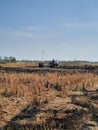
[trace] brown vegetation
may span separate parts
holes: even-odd
[[[87,122],[94,120],[97,124],[98,122],[97,118],[98,114],[98,103],[96,99],[98,90],[98,76],[90,73],[77,73],[79,72],[73,73],[62,73],[56,72],[54,73],[30,73],[32,74],[26,73],[0,73],[0,125],[4,130],[7,129],[15,130],[19,128],[21,130],[30,130],[34,129],[43,130],[47,129],[52,130],[84,130],[87,128],[85,127],[90,127],[90,125],[87,126]],[[97,126],[95,123],[95,127]]]
[[[6,96],[16,96],[20,97],[27,96],[25,97],[29,96],[31,97],[40,94],[41,92],[45,92],[47,90],[53,90],[60,91],[60,93],[65,92],[68,96],[68,91],[80,90],[87,89],[92,89],[90,88],[95,87],[98,81],[98,76],[91,74],[79,74],[81,73],[73,74],[61,74],[57,73],[37,74],[26,74],[22,73],[18,74],[13,73],[13,74],[4,73],[0,73],[0,94]]]

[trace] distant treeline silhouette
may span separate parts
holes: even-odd
[[[16,58],[12,56],[8,57],[5,56],[4,58],[2,57],[0,57],[0,63],[12,62],[16,62]]]

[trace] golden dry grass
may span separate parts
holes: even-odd
[[[38,74],[33,74],[15,73],[11,74],[5,73],[0,73],[0,93],[1,95],[10,96],[16,96],[20,97],[27,96],[31,96],[40,94],[42,92],[46,91],[47,89],[50,90],[57,90],[59,93],[59,91],[63,93],[68,94],[68,91],[80,90],[87,89],[94,89],[94,86],[95,88],[98,81],[98,76],[97,76],[93,74],[83,74],[79,73],[75,74],[67,74],[65,75],[57,73]]]
[[[76,110],[76,109],[80,111],[82,109],[81,106],[77,106],[70,103],[72,102],[70,96],[77,93],[77,95],[82,93],[82,92],[90,90],[95,90],[95,92],[98,88],[98,76],[90,73],[77,73],[79,72],[71,74],[59,73],[55,72],[57,73],[40,73],[42,74],[34,73],[30,73],[32,74],[26,73],[0,73],[0,98],[1,96],[0,103],[0,111],[1,109],[0,119],[2,116],[2,119],[0,123],[4,125],[8,122],[14,117],[28,105],[32,102],[37,106],[40,106],[43,111],[50,109],[55,110],[53,111],[58,111],[62,109],[70,110],[71,111]],[[42,114],[41,112],[36,114],[36,119],[30,122],[36,123],[40,123],[44,122],[54,114],[48,113],[43,112]],[[85,102],[86,103],[91,100],[85,97],[80,99],[77,99],[74,103],[82,102],[83,99]],[[55,117],[60,118],[66,115],[61,110],[60,113],[58,112]],[[29,122],[29,121],[25,119],[23,120],[18,121],[21,122],[25,120],[26,121],[22,123]],[[6,113],[1,113],[4,111]],[[45,105],[41,104],[45,103]],[[9,111],[11,110],[12,112]],[[1,122],[6,122],[4,123]]]
[[[18,62],[14,62],[2,63],[4,64],[0,63],[1,68],[2,67],[21,67],[32,66],[30,67],[34,66],[38,66],[38,63],[36,62],[20,62],[16,61]]]

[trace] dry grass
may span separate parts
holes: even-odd
[[[60,121],[61,122],[66,120],[65,117],[68,118],[72,118],[74,119],[76,123],[79,119],[82,124],[79,114],[83,116],[84,121],[87,119],[85,115],[87,112],[85,113],[84,109],[82,110],[81,106],[83,106],[83,105],[82,101],[86,101],[85,102],[84,106],[88,106],[90,105],[86,103],[92,100],[85,97],[80,99],[76,98],[74,102],[73,103],[75,104],[72,104],[72,99],[69,97],[75,94],[80,94],[85,92],[89,90],[90,91],[96,91],[98,88],[98,76],[90,73],[79,73],[71,74],[59,73],[55,72],[57,73],[34,74],[24,73],[11,73],[13,74],[7,73],[0,73],[0,98],[1,96],[0,105],[0,111],[1,109],[0,119],[2,116],[1,124],[4,120],[6,124],[7,123],[21,111],[32,102],[35,106],[37,106],[36,110],[40,108],[41,112],[36,112],[35,118],[33,122],[31,120],[31,116],[29,120],[25,119],[19,120],[19,122],[24,124],[28,123],[32,122],[33,126],[34,122],[39,124],[41,125],[44,121],[44,125],[42,125],[43,129],[50,129],[52,130],[52,125],[50,128],[50,124],[48,126],[49,120],[50,119],[56,122]],[[77,111],[77,118],[73,117],[75,113],[68,114],[68,113],[73,111]],[[27,111],[32,112],[32,110],[31,110],[33,106],[32,106],[27,109]],[[81,102],[80,106],[76,106],[76,104],[80,104],[77,102]],[[72,127],[76,130],[77,130],[74,125],[74,123]],[[61,111],[62,110],[66,111],[65,112],[65,113]],[[8,116],[7,112],[11,114]],[[16,106],[18,110],[16,112]],[[10,113],[10,110],[12,110],[12,113]],[[76,124],[76,127],[78,127],[78,124]],[[81,114],[84,112],[84,115]],[[48,111],[49,108],[49,112],[45,112]],[[68,123],[70,122],[65,121]],[[10,105],[7,104],[11,103],[10,104]],[[68,127],[67,123],[66,125]],[[65,126],[61,126],[64,127],[66,127]],[[7,103],[2,103],[5,102]],[[49,127],[49,128],[45,128],[48,127]]]
[[[0,63],[0,66],[3,67],[21,67],[32,66],[30,67],[34,66],[38,66],[38,62],[10,62],[6,63]]]
[[[0,73],[0,94],[6,96],[16,96],[20,97],[27,96],[31,96],[40,94],[42,92],[46,91],[47,89],[49,90],[53,89],[59,92],[64,92],[62,93],[68,94],[68,91],[73,91],[77,90],[90,89],[93,87],[91,86],[96,86],[96,85],[98,81],[98,76],[96,76],[92,74],[79,74],[81,73],[73,74],[69,74],[65,75],[56,73],[40,74],[26,74],[22,73],[18,74],[13,73],[15,74]]]

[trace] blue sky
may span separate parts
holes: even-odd
[[[53,58],[60,60],[83,60],[98,61],[98,0],[0,0],[0,56],[4,57],[5,56],[14,56],[19,60],[23,59],[30,60],[41,60],[42,58],[42,50],[44,50],[44,60],[49,60]]]

